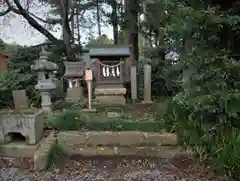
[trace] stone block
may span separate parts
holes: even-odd
[[[68,132],[60,132],[58,135],[58,143],[63,146],[63,148],[67,150],[68,151],[74,150],[72,149],[74,148],[79,148],[83,146],[84,144],[85,146],[86,140],[86,134],[84,132],[70,131]]]
[[[24,90],[16,90],[12,92],[13,94],[13,96],[14,106],[16,110],[20,110],[29,109],[28,100],[28,96],[27,98],[26,91]]]
[[[39,144],[35,145],[26,145],[25,143],[13,142],[12,143],[1,145],[0,146],[0,156],[3,157],[23,158],[31,158],[35,155],[34,154],[39,146]]]
[[[99,145],[104,146],[132,146],[143,145],[145,142],[145,138],[143,134],[144,133],[132,131],[127,131],[125,132],[88,132],[87,135],[87,140],[86,145],[97,146]]]
[[[46,169],[48,165],[49,161],[49,155],[51,152],[56,143],[57,138],[55,136],[54,132],[51,132],[48,137],[47,137],[42,140],[40,145],[38,149],[35,153],[33,159],[34,157],[34,167],[35,171],[41,171]]]
[[[173,145],[177,145],[177,136],[176,134],[168,133],[144,133],[144,134],[146,138],[146,145],[155,146],[159,146],[164,145],[162,146]]]
[[[126,93],[126,88],[122,87],[115,87],[117,88],[111,87],[107,87],[109,88],[96,88],[95,90],[95,94],[98,95],[125,95]]]
[[[126,104],[126,100],[124,96],[125,95],[97,95],[96,98],[96,100],[100,102],[102,104],[117,104],[119,105],[124,104],[122,105]]]
[[[122,115],[120,113],[116,112],[108,112],[107,115],[107,117],[112,118],[120,117]]]
[[[74,101],[83,100],[83,88],[81,87],[75,87],[71,88],[68,88],[67,91],[67,95],[66,100],[69,101]]]
[[[114,150],[114,148],[112,147],[75,147],[71,150],[68,150],[68,152],[70,155],[74,155],[89,156],[113,156],[115,155]]]
[[[163,146],[159,147],[119,147],[114,149],[116,150],[115,154],[121,156],[138,156],[149,157],[153,157],[167,159],[171,158],[180,153],[180,149],[179,149]]]
[[[26,144],[33,145],[33,144],[37,144],[40,139],[41,139],[43,135],[44,121],[44,112],[42,111],[38,111],[30,110],[22,111],[6,110],[8,111],[4,111],[0,112],[0,136],[5,138],[0,139],[2,141],[0,144],[8,143],[12,141],[14,133],[19,133],[23,136],[24,136],[26,140]]]

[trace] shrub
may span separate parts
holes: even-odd
[[[57,111],[52,113],[48,113],[46,116],[46,122],[47,126],[53,127],[62,130],[75,130],[79,129],[84,126],[83,125],[87,118],[87,117],[82,114],[80,114],[80,111],[70,110],[65,110],[61,111]]]
[[[189,75],[189,80],[184,85],[184,91],[175,96],[173,102],[169,106],[169,113],[167,121],[171,124],[178,135],[180,144],[185,147],[189,147],[195,151],[202,161],[208,160],[208,161],[212,162],[216,169],[221,171],[224,170],[228,174],[235,179],[239,179],[240,161],[240,135],[239,137],[240,129],[239,123],[240,117],[240,111],[238,107],[240,99],[240,88],[236,80],[240,80],[238,61],[226,56],[221,51],[218,55],[201,52],[201,56],[195,55],[188,56],[188,64],[194,61],[198,60],[193,69],[194,75]]]
[[[50,151],[48,157],[48,161],[47,168],[50,169],[55,166],[60,165],[64,165],[65,162],[69,156],[67,152],[57,143],[56,143]]]

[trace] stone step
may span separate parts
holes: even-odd
[[[4,157],[21,158],[32,158],[37,150],[39,146],[39,144],[35,145],[26,145],[26,143],[24,142],[14,142],[14,141],[8,144],[0,145],[0,157]]]
[[[97,101],[101,104],[107,104],[109,105],[114,104],[118,103],[116,104],[122,105],[126,104],[126,100],[124,96],[125,95],[97,95],[96,97],[96,101]]]
[[[73,131],[70,131],[66,132],[60,132],[58,136],[58,139],[59,143],[64,145],[65,146],[75,148],[73,147],[92,146],[116,146],[127,147],[148,146],[173,146],[177,145],[177,137],[175,134],[167,133],[147,133],[135,131],[113,132],[102,131],[96,132],[98,131],[84,132]]]
[[[125,88],[120,84],[109,84],[105,85],[105,84],[103,85],[97,85],[96,89],[95,90],[95,94],[98,95],[125,95],[126,93],[126,88]]]
[[[74,155],[87,156],[132,156],[153,157],[157,158],[168,159],[182,153],[182,149],[175,147],[162,146],[154,147],[119,147],[115,146],[115,147],[106,146],[102,147],[81,147],[77,146],[75,147],[65,147],[68,149],[66,150],[70,156]]]

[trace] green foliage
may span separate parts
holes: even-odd
[[[63,130],[75,130],[80,129],[83,125],[84,121],[86,120],[86,116],[83,116],[85,115],[79,113],[79,111],[65,110],[64,110],[60,112],[50,113],[46,115],[47,123],[58,129]]]
[[[126,120],[120,117],[118,118],[109,118],[105,120],[92,120],[90,115],[89,117],[83,114],[82,112],[74,110],[65,110],[65,111],[49,113],[46,117],[46,126],[48,126],[61,130],[77,130],[98,131],[138,131],[153,132],[157,132],[163,130],[163,123],[160,121],[136,121]]]
[[[170,125],[169,130],[176,131],[179,137],[180,144],[186,148],[190,148],[197,153],[201,161],[205,161],[212,163],[217,170],[224,171],[236,180],[240,178],[239,169],[240,171],[240,159],[239,155],[240,145],[239,135],[240,131],[240,111],[239,107],[240,97],[240,72],[239,74],[240,63],[238,59],[235,55],[239,50],[236,50],[237,44],[233,39],[239,37],[238,29],[239,29],[240,18],[232,9],[221,4],[222,8],[212,6],[208,2],[186,1],[176,1],[174,5],[169,2],[166,4],[169,9],[169,14],[166,26],[166,32],[172,40],[168,47],[174,47],[177,51],[181,52],[181,58],[178,65],[183,73],[182,90],[173,99],[168,108],[165,116],[166,124]],[[227,35],[231,32],[231,36]]]
[[[56,143],[52,148],[49,153],[48,157],[48,161],[47,168],[50,169],[53,167],[57,166],[58,165],[66,165],[64,164],[66,161],[68,157],[69,159],[69,156],[67,152],[62,148],[60,144]]]
[[[169,119],[175,120],[175,124],[172,120],[172,122],[179,136],[179,140],[182,145],[186,147],[191,147],[196,152],[197,152],[202,161],[208,159],[212,161],[216,169],[224,170],[234,178],[239,178],[240,174],[236,171],[240,169],[239,158],[240,160],[239,153],[240,148],[239,139],[240,127],[239,123],[240,117],[239,103],[240,99],[240,87],[237,80],[240,80],[239,67],[239,61],[227,56],[225,51],[220,52],[217,54],[213,52],[205,51],[198,52],[196,51],[191,54],[188,54],[183,62],[186,67],[194,63],[194,67],[191,66],[192,73],[184,85],[184,91],[178,94],[174,99],[176,104]]]
[[[0,72],[0,106],[1,108],[6,107],[12,107],[13,105],[12,95],[12,91],[27,88],[23,85],[26,83],[30,81],[32,77],[31,76],[27,74],[22,74],[18,72],[20,72],[19,69],[15,70],[8,69],[10,70],[7,70]]]
[[[93,38],[89,40],[88,44],[86,45],[90,47],[92,46],[103,45],[108,44],[106,45],[111,44],[113,44],[113,40],[108,38],[108,36],[104,34],[102,36],[97,38],[98,39],[93,39]]]

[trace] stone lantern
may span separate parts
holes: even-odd
[[[46,111],[51,111],[52,102],[51,99],[51,93],[56,87],[55,83],[53,81],[53,72],[57,70],[58,68],[57,64],[56,64],[52,62],[48,61],[48,57],[50,54],[50,53],[45,51],[44,48],[43,48],[39,55],[40,55],[40,58],[39,59],[35,61],[35,64],[31,66],[31,69],[36,72],[38,73],[38,82],[36,86],[35,85],[35,89],[39,90],[39,91],[41,95],[41,105],[43,110]]]

